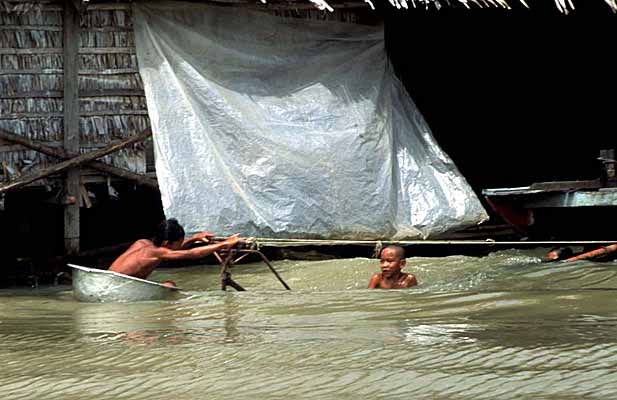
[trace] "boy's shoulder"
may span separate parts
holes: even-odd
[[[403,281],[406,285],[413,286],[417,285],[417,281],[416,276],[410,273],[404,273]]]

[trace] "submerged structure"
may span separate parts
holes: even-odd
[[[602,150],[598,158],[603,164],[602,177],[593,180],[559,181],[534,183],[530,186],[509,188],[484,189],[482,193],[496,214],[524,235],[530,237],[548,237],[555,236],[575,238],[613,238],[614,230],[611,222],[617,214],[617,183],[615,149]]]

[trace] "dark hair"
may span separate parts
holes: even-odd
[[[158,226],[154,237],[152,240],[156,246],[161,246],[164,241],[173,242],[183,239],[185,235],[185,231],[175,218],[171,218],[161,222]]]
[[[401,260],[405,259],[405,250],[403,247],[396,245],[390,245],[386,247],[385,246],[384,250],[389,249],[394,251],[397,256],[399,260]]]
[[[558,256],[554,259],[547,261],[558,261],[563,260],[569,258],[573,256],[573,252],[571,248],[569,247],[554,247],[547,252],[547,255],[553,252]]]

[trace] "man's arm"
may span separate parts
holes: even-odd
[[[186,249],[191,245],[196,242],[205,240],[206,242],[211,238],[215,236],[215,235],[206,231],[199,233],[184,241],[181,246],[181,249]]]
[[[216,251],[232,247],[238,243],[240,239],[239,239],[238,235],[234,235],[220,242],[209,245],[186,250],[173,250],[161,247],[156,249],[157,252],[156,257],[164,261],[172,260],[195,259],[204,257],[211,254]]]
[[[368,285],[368,289],[371,289],[378,288],[381,280],[381,274],[379,273],[375,273],[371,278]]]

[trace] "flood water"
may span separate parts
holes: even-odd
[[[234,268],[234,277],[248,292],[219,291],[217,266],[205,266],[155,271],[152,280],[173,280],[186,291],[177,300],[110,304],[78,303],[73,298],[69,287],[0,290],[0,399],[371,399],[617,399],[617,263],[539,264],[539,257],[546,249],[524,251],[507,250],[480,257],[409,258],[407,271],[416,274],[420,285],[412,290],[366,290],[367,281],[378,268],[377,260],[351,259],[313,262],[281,261],[272,263],[293,290],[286,292],[263,264],[240,265]]]

